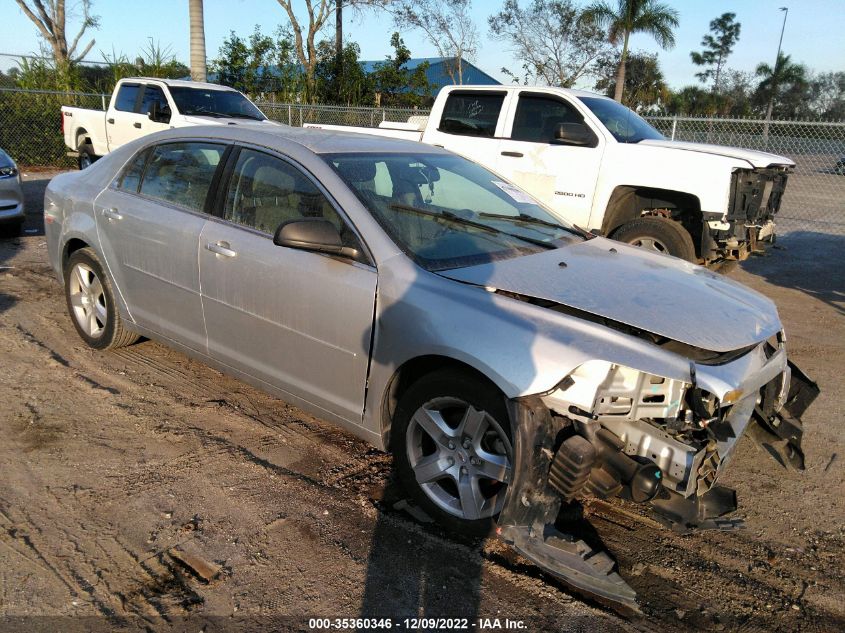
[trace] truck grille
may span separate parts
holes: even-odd
[[[738,170],[733,173],[729,204],[728,221],[740,226],[759,226],[772,219],[779,209],[786,185],[787,179],[787,172],[781,168],[759,168],[752,170]]]

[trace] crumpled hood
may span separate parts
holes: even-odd
[[[719,145],[667,140],[642,140],[637,145],[644,145],[697,152],[716,155],[743,160],[749,163],[756,168],[764,168],[773,165],[785,165],[791,167],[795,166],[795,162],[786,157],[765,152]]]
[[[728,352],[756,344],[782,329],[775,305],[766,297],[736,282],[685,261],[599,238],[594,238],[571,246],[521,257],[453,270],[441,271],[440,275],[454,280],[546,300],[587,312],[690,345],[716,352]]]

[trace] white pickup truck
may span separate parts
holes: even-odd
[[[608,98],[588,92],[558,88],[534,87],[448,86],[439,92],[429,117],[413,117],[406,123],[383,123],[377,128],[319,125],[314,127],[405,138],[449,149],[483,165],[515,183],[546,204],[560,219],[618,240],[720,268],[730,262],[745,259],[753,251],[762,249],[761,241],[774,241],[776,217],[793,160],[764,152],[722,146],[670,141],[631,110]]]
[[[136,138],[161,130],[197,125],[232,124],[238,121],[262,121],[271,124],[264,115],[246,96],[234,89],[215,84],[152,78],[125,78],[116,83],[107,111],[62,106],[62,127],[65,143],[70,149],[69,155],[78,156],[79,168],[83,169],[99,157]]]

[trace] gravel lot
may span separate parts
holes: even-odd
[[[658,528],[637,507],[616,502],[586,508],[598,533],[618,557],[621,573],[639,593],[644,617],[624,618],[574,594],[492,540],[482,542],[450,537],[394,508],[400,498],[391,482],[389,457],[323,422],[151,341],[104,354],[85,347],[72,328],[60,289],[48,265],[41,218],[41,197],[51,173],[29,173],[26,184],[29,214],[23,237],[0,240],[0,459],[0,630],[309,630],[308,617],[436,617],[517,619],[531,631],[837,631],[845,629],[845,422],[841,394],[845,363],[845,237],[794,230],[768,256],[748,261],[732,276],[775,299],[788,332],[791,358],[820,383],[822,394],[805,418],[806,472],[788,472],[744,439],[723,483],[737,488],[747,529],[733,532],[708,532],[682,537]]]

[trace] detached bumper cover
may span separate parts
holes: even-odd
[[[560,532],[555,525],[561,506],[561,497],[548,485],[548,476],[552,458],[555,438],[562,425],[549,411],[539,398],[530,397],[510,402],[511,414],[515,426],[514,447],[515,461],[514,476],[508,490],[504,506],[497,523],[497,535],[518,552],[549,573],[576,589],[596,599],[637,612],[636,593],[615,570],[616,562],[606,551],[593,548],[575,535]]]
[[[760,402],[755,408],[753,417],[756,424],[749,425],[748,435],[784,468],[789,467],[799,470],[804,470],[804,456],[802,448],[803,428],[801,417],[818,395],[820,391],[816,383],[808,377],[793,363],[789,360],[788,367],[790,374],[789,386],[782,406],[778,407],[777,396],[777,385],[771,383],[764,388]]]

